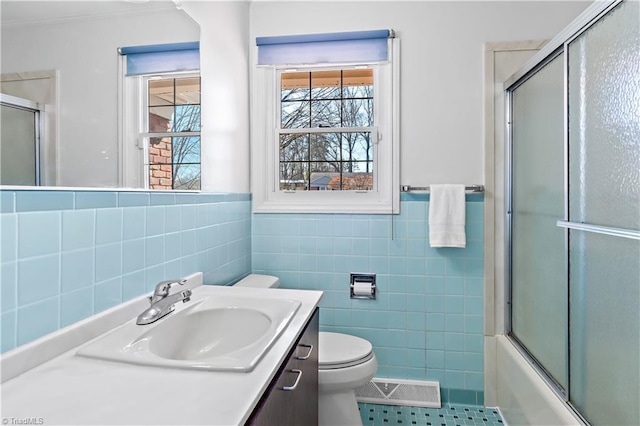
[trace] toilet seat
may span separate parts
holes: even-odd
[[[350,367],[364,363],[372,359],[374,355],[371,343],[364,339],[355,336],[338,333],[326,332],[319,332],[319,353],[318,358],[319,370],[327,370],[345,368]]]

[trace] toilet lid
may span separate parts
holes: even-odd
[[[340,333],[326,332],[319,332],[319,367],[333,367],[347,365],[354,365],[359,363],[358,361],[366,361],[372,353],[372,346],[370,342],[364,339],[354,336]]]

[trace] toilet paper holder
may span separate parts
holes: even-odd
[[[376,285],[376,274],[364,273],[350,273],[350,299],[376,299],[377,288]]]

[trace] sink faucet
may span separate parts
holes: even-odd
[[[153,294],[149,299],[151,306],[138,316],[136,324],[141,325],[146,325],[154,322],[172,312],[177,302],[181,301],[185,303],[189,301],[192,293],[189,289],[177,292],[169,296],[170,288],[176,284],[183,285],[187,282],[185,278],[180,280],[169,280],[160,282],[156,286]]]

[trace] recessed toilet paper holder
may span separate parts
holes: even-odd
[[[364,273],[350,273],[350,299],[376,299],[376,294],[377,290],[376,283],[376,274]]]

